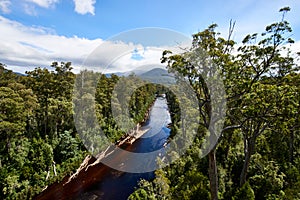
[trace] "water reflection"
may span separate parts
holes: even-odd
[[[140,173],[127,173],[111,169],[104,177],[101,181],[95,184],[91,187],[84,193],[80,195],[77,199],[94,199],[120,200],[127,199],[129,195],[133,192],[135,187],[137,187],[139,180],[142,179],[150,180],[154,178],[154,172]],[[170,129],[166,127],[171,121],[166,100],[163,98],[157,98],[152,108],[150,113],[150,117],[143,128],[150,129],[142,137],[126,148],[127,151],[138,153],[145,153],[155,151],[161,149],[163,145],[166,141],[170,133]],[[130,165],[147,165],[155,162],[156,157],[152,159],[154,160],[149,160],[149,163],[138,163],[138,160],[132,162]],[[161,155],[161,151],[157,151],[157,156]],[[121,162],[120,166],[125,163]]]

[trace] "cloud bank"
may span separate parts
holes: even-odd
[[[0,42],[0,62],[7,65],[8,68],[18,72],[24,73],[26,71],[32,70],[36,67],[49,67],[53,61],[72,62],[75,74],[84,69],[88,69],[100,72],[110,73],[115,72],[125,72],[148,65],[159,66],[163,50],[175,48],[168,46],[163,46],[159,48],[149,46],[145,46],[141,44],[119,41],[103,41],[101,38],[92,40],[75,36],[71,37],[61,36],[46,28],[38,27],[26,26],[18,22],[0,16],[1,37],[3,38]],[[133,58],[136,54],[140,55],[141,59]]]
[[[19,23],[0,16],[1,37],[0,44],[0,62],[17,71],[24,73],[24,71],[33,69],[35,67],[39,66],[43,67],[48,66],[54,61],[70,61],[76,65],[80,65],[88,54],[100,44],[104,41],[100,39],[91,40],[84,38],[80,38],[76,36],[68,37],[57,35],[46,29],[41,27],[29,27]]]

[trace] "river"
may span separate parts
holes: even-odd
[[[110,168],[101,181],[97,182],[90,187],[85,191],[78,196],[77,199],[80,200],[82,199],[121,200],[127,199],[129,195],[133,192],[138,185],[139,180],[143,179],[150,180],[155,177],[154,172],[138,173],[129,173],[120,171]],[[142,137],[136,140],[133,144],[128,146],[125,150],[132,152],[139,153],[143,153],[152,152],[156,150],[162,149],[170,133],[170,129],[167,128],[167,126],[171,121],[166,99],[158,97],[150,111],[150,117],[142,128],[145,129],[149,129]],[[130,165],[149,165],[149,163],[140,163],[140,160],[131,160]],[[157,155],[151,159],[146,162],[155,162],[155,158],[158,156],[162,156],[162,151],[157,151]],[[126,161],[124,161],[124,165],[126,165]]]

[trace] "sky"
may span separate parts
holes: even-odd
[[[174,41],[183,36],[190,39],[192,34],[203,30],[212,23],[219,24],[218,31],[225,37],[227,36],[230,19],[236,22],[233,39],[240,42],[248,33],[263,32],[265,26],[281,19],[279,9],[285,6],[291,7],[291,11],[287,14],[286,19],[290,22],[293,29],[292,37],[297,42],[291,49],[300,52],[300,0],[213,0],[209,1],[199,0],[78,0],[0,0],[0,63],[6,64],[7,68],[23,73],[36,67],[49,67],[53,61],[72,62],[75,70],[81,70],[80,66],[84,65],[91,56],[95,55],[94,50],[102,52],[102,57],[98,59],[98,63],[104,64],[101,59],[108,59],[116,65],[121,66],[119,69],[115,68],[107,71],[124,71],[146,65],[158,63],[163,48],[173,48],[164,41],[171,37]],[[116,38],[123,40],[116,45]],[[121,50],[115,54],[116,49]],[[108,62],[103,62],[108,66]],[[165,43],[156,45],[161,42]]]

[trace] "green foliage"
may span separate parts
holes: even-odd
[[[139,183],[139,189],[138,189],[127,198],[130,200],[145,200],[143,199],[150,200],[154,200],[158,199],[155,195],[153,185],[152,183],[145,180],[141,180]]]
[[[127,78],[123,77],[119,78],[119,77],[113,74],[110,78],[101,73],[98,80],[95,97],[96,103],[95,108],[96,106],[97,111],[96,113],[98,121],[105,135],[113,142],[117,141],[125,134],[123,130],[118,127],[116,122],[112,115],[112,107],[114,107],[118,112],[122,113],[128,111],[130,117],[135,124],[139,124],[144,122],[147,118],[147,114],[149,110],[155,99],[155,95],[158,89],[158,86],[151,84],[147,84],[140,86],[142,87],[135,88],[137,82],[142,81],[134,75],[131,75]],[[115,101],[112,101],[112,97],[114,90],[120,91],[115,98]],[[128,108],[123,106],[128,102]],[[132,91],[132,94],[127,93],[126,91]],[[115,87],[121,87],[116,89]]]
[[[155,172],[156,178],[151,181],[141,180],[136,191],[128,199],[300,199],[300,137],[299,133],[300,87],[299,67],[295,62],[295,58],[288,46],[295,42],[290,36],[292,31],[289,23],[284,18],[290,7],[281,8],[282,19],[267,26],[262,33],[249,34],[242,40],[242,44],[237,47],[237,42],[231,39],[234,23],[229,27],[229,38],[225,39],[216,31],[217,25],[213,24],[206,29],[193,35],[192,47],[182,54],[175,55],[169,50],[164,51],[161,60],[176,77],[187,80],[197,96],[200,121],[196,138],[183,157],[170,165]],[[0,198],[5,199],[30,199],[48,185],[63,178],[76,170],[87,153],[75,130],[73,114],[81,114],[73,109],[73,104],[84,103],[96,106],[92,108],[83,108],[84,113],[93,113],[96,107],[96,120],[88,115],[86,120],[98,123],[108,138],[113,142],[118,141],[125,133],[113,119],[112,106],[118,111],[128,111],[131,121],[135,124],[142,124],[147,119],[147,112],[156,96],[165,92],[172,120],[170,140],[178,133],[184,113],[180,108],[178,98],[169,90],[161,85],[145,84],[135,89],[139,80],[133,73],[128,79],[113,75],[109,77],[103,74],[83,72],[77,78],[99,78],[97,82],[84,82],[87,86],[73,95],[75,76],[72,72],[71,63],[53,62],[50,68],[37,68],[23,76],[17,75],[0,63]],[[227,112],[223,131],[219,140],[207,157],[200,159],[202,153],[201,146],[205,140],[205,133],[209,126],[212,113],[211,96],[207,81],[217,79],[223,80],[226,92]],[[114,94],[115,87],[122,81],[119,87],[123,92],[135,88],[133,93],[126,95],[126,93]],[[82,137],[89,137],[94,130],[84,130]],[[124,108],[122,101],[128,101],[128,108]],[[111,101],[112,97],[116,97],[117,101]],[[215,70],[219,75],[211,73]],[[93,144],[95,138],[90,138]]]
[[[74,75],[71,71],[71,63],[53,63],[54,71],[38,68],[28,73],[28,76],[19,76],[7,69],[1,63],[0,70],[0,148],[0,193],[1,199],[30,199],[39,192],[46,186],[55,181],[60,180],[67,174],[75,170],[79,166],[84,154],[84,150],[75,133],[66,130],[74,130],[72,111],[72,105],[71,101],[74,79]]]
[[[259,154],[255,154],[253,159],[252,162],[256,164],[251,165],[249,172],[252,175],[249,181],[253,186],[253,190],[254,190],[257,197],[262,197],[267,199],[268,198],[272,196],[277,198],[282,197],[283,193],[284,183],[285,173],[281,172],[279,167],[278,164],[272,161],[267,161],[263,160]]]
[[[295,164],[287,163],[286,164],[285,169],[284,169],[286,177],[285,188],[284,192],[285,194],[285,198],[290,200],[295,199],[300,199],[300,190],[299,192],[300,184],[300,169],[299,171],[300,165],[300,161],[299,156],[296,160],[295,158]]]
[[[62,133],[59,135],[58,142],[54,150],[55,155],[55,159],[57,163],[61,163],[64,161],[68,160],[69,158],[76,157],[80,150],[79,148],[80,146],[80,142],[78,138],[74,138],[69,131],[64,131],[64,133]]]
[[[255,198],[254,192],[249,183],[250,182],[246,182],[240,189],[239,188],[236,194],[233,198],[233,199],[240,200],[238,199],[249,200],[254,200]]]
[[[182,54],[173,54],[168,50],[164,51],[161,59],[176,76],[185,78],[190,84],[197,96],[201,120],[198,134],[191,148],[183,158],[163,170],[166,174],[166,178],[170,181],[169,195],[174,199],[189,199],[194,198],[193,194],[197,192],[190,188],[205,189],[204,179],[210,182],[210,194],[202,198],[221,199],[298,199],[300,194],[299,185],[299,141],[299,92],[300,84],[299,67],[295,62],[296,57],[288,47],[295,42],[290,36],[292,31],[289,23],[285,19],[285,14],[290,10],[289,6],[281,9],[282,19],[267,26],[261,34],[257,33],[247,35],[240,46],[236,47],[236,42],[231,39],[234,23],[230,24],[228,39],[222,38],[216,30],[217,25],[213,24],[203,31],[193,35],[193,47]],[[215,151],[211,151],[209,157],[199,160],[199,148],[203,140],[204,130],[208,128],[211,114],[211,93],[205,81],[215,77],[208,74],[214,71],[220,72],[219,79],[223,79],[226,92],[227,108],[227,114],[223,131],[218,143],[215,147],[218,164],[212,160]],[[168,97],[172,120],[172,136],[176,134],[181,113],[176,104],[176,97],[170,94]],[[152,186],[150,191],[143,187],[147,194],[159,194]],[[208,170],[198,163],[209,164]],[[206,194],[209,190],[207,187],[201,194]],[[194,173],[196,168],[200,173]]]
[[[13,81],[17,80],[17,75],[10,70],[6,69],[6,65],[5,65],[1,63],[0,64],[0,87],[5,87],[11,82],[15,82]]]
[[[177,134],[181,116],[179,102],[175,95],[169,90],[166,90],[166,98],[168,103],[168,107],[170,112],[170,115],[172,123],[171,130],[169,138],[171,139]]]
[[[63,128],[68,130],[74,128],[72,116],[72,103],[71,103],[73,91],[74,81],[75,75],[70,71],[72,70],[71,63],[66,63],[62,62],[59,66],[57,62],[53,62],[51,67],[55,69],[54,71],[50,71],[46,68],[36,68],[34,71],[26,72],[29,75],[23,81],[26,86],[32,89],[34,93],[37,97],[38,102],[40,106],[36,108],[36,112],[37,128],[39,132],[45,138],[47,134],[51,139],[57,137],[58,131],[63,132]]]

